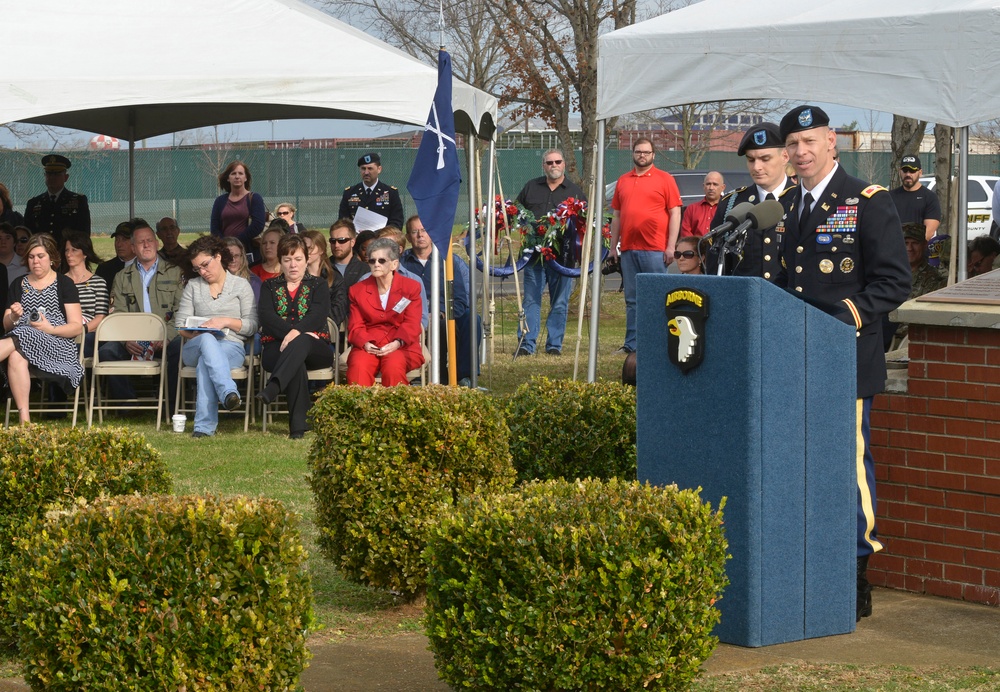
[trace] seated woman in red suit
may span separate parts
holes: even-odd
[[[373,240],[368,249],[368,261],[372,274],[349,288],[348,342],[353,346],[348,358],[347,376],[348,384],[373,385],[377,373],[381,372],[383,386],[407,384],[406,373],[420,366],[424,360],[420,339],[422,310],[420,285],[417,281],[395,274],[399,261],[399,245],[388,237]]]

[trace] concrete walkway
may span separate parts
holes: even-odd
[[[874,616],[862,620],[854,634],[751,649],[721,644],[704,666],[707,674],[747,671],[787,663],[924,666],[945,665],[963,667],[1000,665],[1000,609],[957,601],[876,588],[874,595]],[[307,692],[390,690],[396,692],[417,692],[449,689],[437,677],[425,637],[416,633],[389,638],[328,643],[315,640],[311,648],[314,658],[301,679]],[[28,688],[18,681],[0,681],[0,692],[25,692]]]

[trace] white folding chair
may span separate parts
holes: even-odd
[[[334,350],[332,363],[330,367],[311,370],[307,370],[307,377],[309,381],[332,381],[339,384],[338,353],[339,349],[338,338],[338,329],[331,318],[327,319],[328,332],[331,336],[331,344]],[[267,433],[267,427],[272,421],[272,417],[276,415],[288,415],[287,398],[281,393],[274,401],[263,406],[262,417],[262,431]],[[259,387],[263,389],[270,377],[270,373],[264,370],[262,365]]]
[[[421,327],[421,334],[420,338],[424,360],[419,367],[407,372],[406,378],[411,384],[418,379],[421,385],[425,385],[428,383],[427,374],[427,368],[430,361],[430,351],[428,347],[427,340],[426,330]],[[347,363],[352,346],[347,342],[344,350],[339,359],[338,377],[337,382],[339,385],[339,378],[340,370],[342,369],[346,377]],[[376,383],[381,383],[381,374],[377,374],[375,378]]]
[[[29,374],[32,379],[39,381],[41,385],[39,397],[36,401],[29,397],[28,409],[29,415],[35,414],[60,413],[73,413],[72,426],[75,427],[78,417],[78,410],[81,392],[83,392],[84,405],[86,408],[87,394],[86,368],[80,383],[74,392],[72,406],[68,401],[49,401],[47,397],[48,386],[55,383],[52,376],[32,366],[29,366]],[[85,330],[81,325],[81,333],[74,338],[78,351],[79,362],[84,365],[83,353],[85,334]],[[9,427],[12,409],[17,410],[14,406],[13,397],[7,398],[4,427]]]
[[[259,364],[259,357],[255,355],[246,355],[242,366],[230,370],[230,375],[234,382],[244,381],[244,391],[242,395],[244,411],[244,432],[248,431],[254,404],[254,370]],[[183,347],[188,339],[182,337],[180,362],[178,369],[178,375],[175,414],[183,413],[193,417],[195,412],[195,402],[187,402],[185,380],[195,380],[197,376],[197,368],[193,366],[184,366],[183,361]],[[220,405],[220,410],[228,412],[225,408]]]
[[[90,401],[87,414],[88,428],[92,426],[93,412],[97,410],[99,423],[103,424],[103,410],[119,410],[124,402],[104,397],[101,391],[100,378],[111,376],[147,376],[159,378],[156,398],[142,398],[129,402],[133,410],[157,410],[156,429],[160,429],[165,398],[167,334],[167,328],[163,318],[154,313],[144,313],[114,312],[105,317],[98,326],[95,335]],[[163,346],[159,357],[151,360],[100,360],[100,347],[102,343],[136,341],[162,342]]]

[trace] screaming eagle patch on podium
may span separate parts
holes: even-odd
[[[667,351],[671,362],[685,374],[701,364],[704,356],[705,336],[705,324],[709,315],[709,297],[700,291],[689,288],[680,288],[667,293],[665,304],[668,330],[667,339]]]

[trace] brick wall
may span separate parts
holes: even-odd
[[[883,394],[875,398],[871,419],[871,439],[876,465],[878,501],[878,528],[887,548],[872,558],[869,573],[872,584],[1000,606],[1000,330],[910,325],[908,384],[906,394]]]

